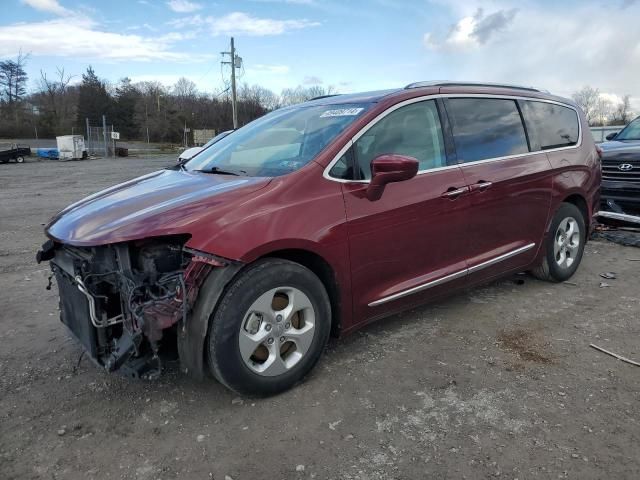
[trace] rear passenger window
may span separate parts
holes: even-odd
[[[410,156],[418,159],[420,171],[446,166],[446,159],[443,136],[435,101],[430,100],[415,103],[399,108],[388,115],[378,122],[356,141],[354,145],[355,163],[357,170],[356,174],[358,179],[371,179],[371,161],[378,156],[384,154],[397,154]]]
[[[452,122],[454,137],[458,158],[465,162],[469,162],[493,158],[526,153],[529,151],[525,132],[519,112],[515,101],[506,99],[460,98],[453,98],[448,101],[448,112]]]
[[[579,134],[579,126],[577,114],[573,109],[555,104],[546,102],[532,101],[522,101],[521,104],[523,113],[529,134],[532,150],[546,150],[556,148],[577,145]]]

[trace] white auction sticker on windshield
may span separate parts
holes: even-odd
[[[356,116],[365,109],[363,108],[346,108],[340,109],[329,110],[320,115],[321,118],[328,117],[351,116]]]

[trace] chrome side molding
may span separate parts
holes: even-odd
[[[368,304],[369,307],[373,307],[425,290],[465,276],[491,266],[525,252],[535,247],[535,243],[531,243],[476,265],[445,276],[405,290],[396,293],[376,300]]]

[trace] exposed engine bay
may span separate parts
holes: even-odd
[[[184,248],[187,238],[175,236],[93,247],[76,247],[48,241],[38,255],[38,261],[50,260],[51,268],[59,289],[61,320],[81,343],[94,361],[109,371],[120,370],[129,376],[152,378],[161,374],[162,366],[158,350],[167,330],[185,324],[203,281],[212,268],[225,266],[224,260]]]

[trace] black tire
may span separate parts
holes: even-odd
[[[548,235],[543,246],[545,251],[542,264],[532,270],[531,272],[533,276],[541,280],[555,282],[560,282],[565,281],[572,277],[578,268],[582,258],[586,241],[587,235],[585,220],[582,213],[579,208],[570,203],[562,203],[556,212],[551,223]],[[559,228],[562,222],[566,222],[572,218],[577,224],[579,231],[579,245],[571,255],[567,254],[567,258],[572,258],[573,261],[568,265],[559,262],[557,253],[554,247],[554,242],[556,242],[560,233]]]
[[[24,157],[20,156],[16,157],[16,162],[19,163],[23,163],[24,161]]]
[[[307,268],[299,264],[281,259],[263,259],[248,267],[237,275],[228,287],[211,317],[207,344],[209,365],[213,375],[219,382],[241,395],[256,396],[265,396],[277,394],[290,388],[303,379],[318,361],[329,338],[331,323],[331,309],[328,295],[321,281]],[[239,346],[241,329],[245,327],[251,306],[260,296],[273,289],[284,287],[292,287],[304,293],[312,305],[315,319],[313,337],[306,352],[287,372],[273,376],[265,376],[255,372],[247,365],[242,357]]]

